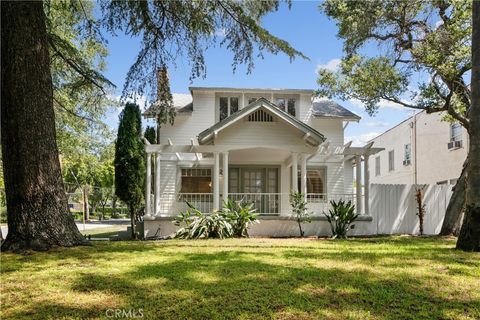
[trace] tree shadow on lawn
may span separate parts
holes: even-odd
[[[287,265],[275,260],[270,261],[268,256],[257,256],[255,252],[222,252],[214,253],[176,254],[181,258],[164,264],[160,263],[141,264],[133,271],[114,276],[102,275],[93,273],[80,275],[71,288],[81,294],[98,291],[115,294],[121,298],[120,308],[131,309],[142,309],[146,319],[251,319],[270,318],[343,319],[347,318],[406,319],[442,319],[461,316],[480,317],[480,303],[467,298],[455,297],[441,297],[431,283],[403,274],[381,274],[360,270],[348,272],[340,268],[329,268],[313,267],[303,263]],[[104,317],[106,310],[95,310],[96,316],[89,310],[79,309],[76,317]],[[37,306],[51,311],[52,318],[60,318],[66,314],[64,309],[55,309],[55,304]],[[19,312],[18,317],[26,316]]]

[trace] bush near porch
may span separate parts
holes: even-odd
[[[101,242],[89,247],[79,247],[23,256],[2,252],[1,277],[2,319],[42,319],[105,318],[108,309],[142,310],[145,319],[396,319],[480,319],[480,257],[478,253],[467,253],[454,250],[455,239],[412,237],[381,237],[366,239],[338,240],[286,239],[243,239],[143,242]]]

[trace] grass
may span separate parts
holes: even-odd
[[[1,319],[106,319],[110,309],[123,309],[127,312],[141,312],[145,319],[398,319],[480,319],[480,254],[455,251],[453,239],[406,237],[383,237],[340,241],[305,239],[244,239],[148,242],[98,242],[92,246],[57,250],[45,253],[35,253],[25,256],[1,253]]]

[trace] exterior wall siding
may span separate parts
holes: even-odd
[[[428,114],[425,112],[417,113],[416,120],[412,117],[372,140],[375,147],[384,147],[384,151],[370,157],[369,161],[370,169],[370,182],[386,184],[406,184],[415,183],[415,162],[416,160],[417,183],[424,184],[433,184],[443,182],[450,182],[454,183],[461,173],[463,163],[468,153],[468,133],[462,128],[463,148],[449,150],[446,145],[450,140],[450,123],[442,120],[445,114],[441,113]],[[403,165],[404,155],[404,145],[411,143],[411,165]],[[394,170],[389,172],[388,159],[388,153],[394,149]],[[376,157],[380,157],[380,175],[376,176],[375,167],[375,161]],[[414,133],[416,129],[416,140]],[[418,151],[415,157],[415,150]]]

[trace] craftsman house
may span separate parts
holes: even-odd
[[[159,229],[162,234],[170,234],[174,229],[171,219],[186,207],[184,201],[188,201],[204,212],[210,212],[221,208],[222,201],[227,198],[238,200],[243,199],[253,202],[262,221],[250,233],[254,235],[285,236],[299,233],[292,222],[289,195],[292,190],[299,190],[306,195],[310,210],[314,212],[315,221],[307,227],[307,234],[318,234],[328,231],[328,226],[321,213],[329,207],[328,201],[332,199],[352,200],[362,215],[359,224],[371,222],[368,206],[368,183],[368,165],[362,166],[362,161],[367,164],[369,156],[383,150],[369,145],[362,147],[352,147],[350,143],[344,144],[344,130],[350,121],[359,121],[360,117],[332,101],[313,98],[313,90],[293,89],[259,89],[212,87],[190,87],[191,99],[187,96],[176,100],[177,115],[174,125],[162,125],[160,145],[146,145],[147,158],[146,206],[144,224],[145,235],[151,235]],[[143,113],[146,118],[155,118],[155,104]],[[359,181],[365,181],[364,189],[359,182],[354,186],[354,168]]]

